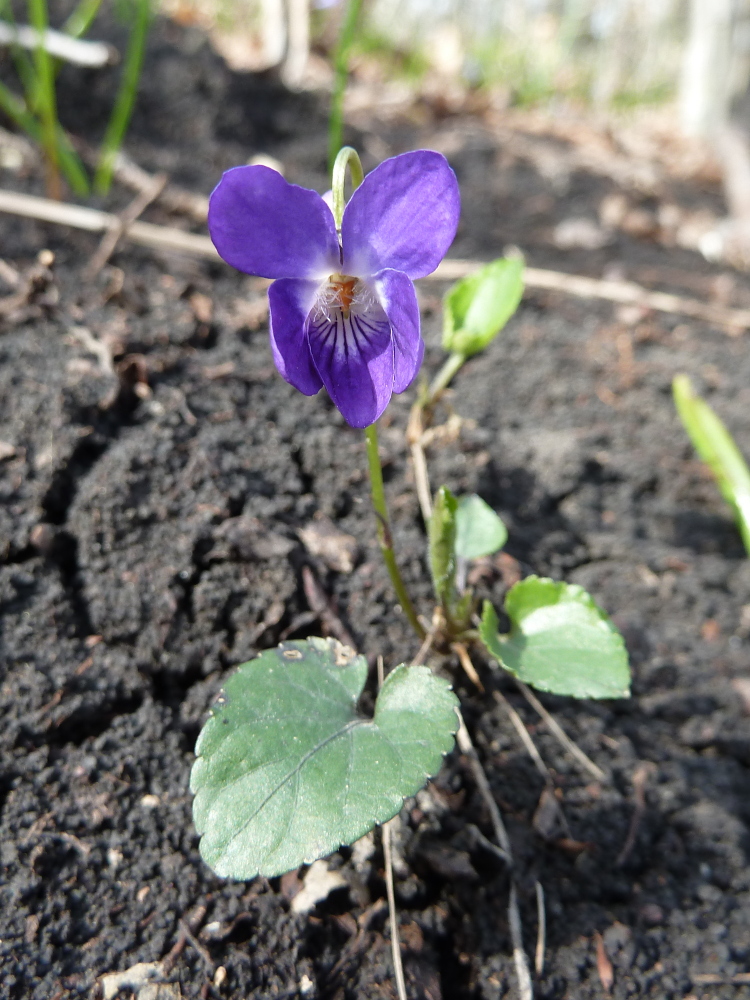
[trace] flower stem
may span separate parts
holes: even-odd
[[[422,641],[425,636],[425,631],[419,620],[400,573],[395,557],[389,517],[384,493],[383,478],[378,446],[377,425],[374,423],[365,429],[365,434],[370,477],[372,502],[378,522],[378,536],[384,561],[392,582],[398,600],[413,629]]]
[[[462,366],[466,360],[466,355],[458,352],[453,352],[447,359],[430,386],[427,396],[426,406],[431,405],[439,394],[445,389]]]
[[[344,146],[338,153],[335,159],[332,170],[332,189],[333,213],[337,230],[340,231],[346,202],[345,195],[345,186],[347,166],[349,169],[353,191],[361,184],[364,178],[363,170],[359,156],[354,147]]]

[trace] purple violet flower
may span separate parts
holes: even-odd
[[[211,237],[221,257],[240,271],[276,280],[269,288],[271,348],[279,373],[300,392],[312,396],[324,386],[349,425],[359,428],[371,425],[384,411],[392,394],[406,391],[419,370],[424,351],[414,280],[435,270],[455,237],[461,202],[456,177],[442,154],[424,150],[406,153],[384,161],[367,176],[346,205],[339,235],[330,207],[317,192],[288,183],[281,175],[265,166],[240,166],[227,171],[210,197],[208,223]]]

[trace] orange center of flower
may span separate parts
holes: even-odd
[[[336,304],[342,311],[345,318],[348,318],[355,295],[355,287],[358,282],[358,278],[338,273],[334,273],[329,278],[328,290]]]

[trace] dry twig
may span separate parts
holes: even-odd
[[[311,610],[320,621],[326,631],[350,648],[355,649],[357,645],[339,616],[330,598],[310,566],[304,565],[302,569],[302,579],[304,592]]]
[[[619,867],[625,864],[635,845],[638,830],[646,810],[645,790],[648,779],[655,767],[652,762],[644,762],[637,767],[633,775],[632,781],[634,790],[635,806],[625,843],[615,863]]]
[[[597,930],[594,934],[596,952],[596,960],[597,970],[603,990],[608,997],[614,983],[614,973],[612,963],[607,954],[603,939],[600,933]]]
[[[533,990],[528,961],[523,945],[521,921],[513,869],[513,857],[510,841],[498,807],[491,790],[488,780],[471,739],[462,716],[459,711],[459,727],[456,737],[459,748],[469,761],[475,782],[489,812],[497,842],[503,853],[510,870],[511,884],[509,897],[508,914],[514,960],[519,987],[520,1000],[533,1000]]]
[[[392,856],[391,833],[394,825],[398,824],[399,820],[398,814],[382,826],[382,839],[384,858],[385,877],[388,903],[392,957],[397,990],[399,1000],[407,1000],[402,962],[401,957],[398,927],[398,916],[396,908]],[[378,691],[382,688],[384,679],[384,663],[382,655],[377,658]]]
[[[391,838],[392,824],[397,824],[399,820],[398,815],[382,826],[382,839],[384,855],[385,872],[389,911],[389,919],[391,935],[391,947],[397,991],[399,1000],[407,1000],[404,975],[400,951],[400,943],[398,929],[398,917],[396,908],[393,875],[391,844]]]
[[[554,783],[550,772],[543,760],[522,720],[510,703],[501,692],[495,690],[492,695],[498,703],[504,707],[525,748],[547,785],[552,786]]]
[[[541,883],[537,880],[535,884],[538,920],[537,941],[535,953],[535,971],[538,976],[542,976],[544,969],[546,942],[546,912],[544,892]]]
[[[82,206],[68,204],[7,190],[0,190],[0,211],[46,222],[94,232],[103,232],[119,225],[118,215]],[[174,228],[137,221],[129,227],[126,237],[133,242],[158,249],[218,260],[219,256],[208,236],[190,233]]]
[[[54,57],[76,65],[93,68],[99,68],[119,61],[119,54],[115,48],[107,43],[77,38],[65,33],[48,28],[40,35],[36,28],[29,25],[15,25],[5,21],[0,21],[0,46],[18,46],[33,51],[39,47],[41,38],[41,47]]]
[[[484,693],[485,689],[469,655],[468,651],[463,643],[456,642],[451,644],[451,648],[456,654],[464,671],[480,692]]]
[[[548,290],[587,299],[598,299],[620,304],[634,305],[650,310],[689,317],[721,327],[732,336],[750,328],[750,310],[724,307],[669,293],[651,291],[633,282],[595,279],[590,277],[526,267],[524,277],[526,288]],[[0,211],[48,222],[96,232],[105,231],[117,224],[117,216],[97,210],[0,189]],[[134,221],[126,236],[134,242],[166,251],[172,251],[210,259],[218,259],[218,255],[209,237],[163,226]],[[424,279],[444,281],[463,277],[481,268],[487,262],[476,260],[444,260],[435,272]]]
[[[415,486],[423,520],[428,526],[432,512],[431,491],[423,440],[423,407],[418,400],[411,409],[406,435],[410,449],[415,479]]]
[[[516,679],[517,685],[524,696],[541,717],[550,731],[583,768],[599,781],[605,781],[607,776],[570,738],[542,704],[536,696],[527,685]]]
[[[163,191],[168,179],[166,174],[159,174],[152,178],[149,187],[138,194],[118,217],[118,222],[109,229],[102,238],[98,248],[84,269],[83,276],[84,282],[91,282],[97,277],[114,252],[118,244],[129,228],[143,212],[159,195]]]
[[[526,288],[555,291],[585,299],[598,299],[615,303],[638,306],[648,310],[686,316],[722,327],[731,336],[750,328],[750,310],[729,308],[669,293],[651,291],[633,282],[597,279],[561,272],[526,267],[524,271],[524,280]],[[428,277],[432,280],[453,280],[464,277],[480,268],[485,262],[466,260],[444,260],[435,272]]]

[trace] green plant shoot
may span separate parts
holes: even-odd
[[[501,331],[517,309],[523,294],[523,259],[513,257],[498,259],[455,283],[445,294],[443,302],[443,348],[449,353],[449,357],[431,385],[429,395],[432,400],[446,387],[468,358],[485,349]]]
[[[95,177],[95,189],[101,193],[106,193],[110,187],[116,158],[129,124],[134,106],[141,74],[151,16],[151,0],[131,0],[131,12],[132,24],[125,58],[120,86],[102,145],[100,160]]]
[[[676,375],[673,381],[673,397],[679,417],[694,447],[702,461],[708,465],[725,500],[731,507],[746,550],[750,556],[750,469],[725,425],[709,405],[695,393],[687,375]]]

